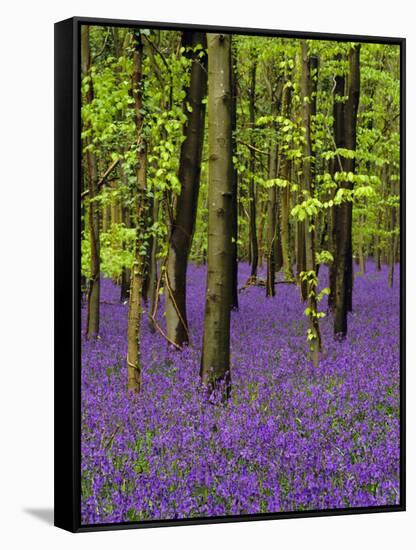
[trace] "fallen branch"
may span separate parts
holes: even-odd
[[[265,287],[267,282],[263,279],[258,277],[252,276],[250,276],[244,286],[243,286],[237,291],[240,292],[250,287],[254,286]],[[284,280],[282,281],[276,281],[275,284],[291,284],[295,285],[297,281],[293,280]]]
[[[239,289],[238,292],[240,292],[252,286],[266,286],[266,283],[264,279],[259,278],[255,276],[250,276],[244,286]]]

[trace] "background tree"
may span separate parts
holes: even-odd
[[[336,266],[335,303],[334,332],[337,337],[344,338],[347,332],[347,314],[352,308],[352,292],[353,276],[352,253],[352,202],[346,200],[337,207],[335,222]],[[345,103],[344,110],[344,122],[343,126],[345,135],[344,141],[346,150],[354,152],[356,145],[356,131],[358,108],[360,92],[360,45],[351,48],[349,55],[349,67],[348,98]],[[350,158],[345,158],[343,166],[346,173],[354,175],[355,169],[354,155]],[[341,182],[341,189],[352,189],[351,179]]]

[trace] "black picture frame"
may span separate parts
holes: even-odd
[[[54,480],[55,526],[74,532],[78,532],[248,521],[402,511],[406,510],[406,383],[405,379],[406,313],[406,288],[405,221],[406,199],[405,194],[406,156],[406,38],[397,38],[311,32],[231,27],[80,17],[74,17],[55,24],[55,275],[55,334],[54,403],[55,425],[54,433],[55,471]],[[264,36],[388,44],[400,45],[400,74],[401,78],[400,125],[401,180],[400,193],[400,255],[401,259],[400,280],[400,393],[400,504],[386,506],[254,514],[248,515],[129,522],[114,524],[82,525],[80,513],[81,486],[80,481],[80,275],[80,49],[80,28],[82,24],[105,26],[136,27],[179,31],[188,29],[204,31]]]

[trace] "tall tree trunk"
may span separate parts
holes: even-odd
[[[344,126],[345,120],[344,113],[345,107],[343,99],[345,95],[345,78],[344,74],[338,74],[335,78],[335,86],[333,94],[333,130],[335,146],[338,148],[345,148],[345,133]],[[337,246],[337,224],[338,226],[337,216],[340,211],[339,207],[336,206],[331,209],[331,214],[329,220],[329,227],[330,241],[332,245],[331,250],[334,260],[330,267],[329,281],[330,293],[328,297],[328,305],[330,309],[335,309],[336,299],[336,286],[338,261]],[[340,159],[333,159],[331,169],[333,177],[337,171],[343,171],[344,167],[339,165]],[[341,58],[338,54],[335,59],[340,62]]]
[[[255,152],[253,148],[255,145],[254,139],[255,115],[256,74],[257,68],[256,61],[254,60],[251,67],[251,76],[249,102],[249,120],[251,132],[251,143],[249,169],[250,173],[249,190],[249,203],[250,243],[251,277],[257,278],[258,260],[258,242],[257,233],[256,210],[256,199],[254,175],[255,175]]]
[[[124,302],[128,299],[129,295],[130,285],[130,268],[126,266],[123,266],[121,276],[120,301]],[[131,228],[129,207],[123,204],[122,209],[122,222],[126,228]],[[123,249],[125,249],[127,245],[123,244]]]
[[[293,279],[292,264],[290,249],[289,218],[290,202],[290,187],[289,184],[285,187],[278,190],[280,201],[281,244],[282,252],[283,269],[285,280],[290,281]],[[282,115],[286,118],[290,118],[292,90],[291,87],[286,86],[283,93],[282,104]],[[280,151],[280,156],[281,178],[289,182],[291,171],[291,163],[284,151]]]
[[[230,323],[232,238],[232,206],[233,196],[232,173],[231,69],[231,36],[223,34],[208,34],[208,56],[209,70],[208,85],[209,171],[208,194],[209,211],[208,218],[208,266],[203,345],[200,374],[203,382],[210,391],[219,391],[223,400],[229,396],[231,385],[230,360]]]
[[[278,218],[278,188],[274,185],[268,188],[267,215],[267,250],[266,254],[267,260],[266,291],[266,296],[275,296],[275,274],[281,266],[281,252],[279,259],[277,251],[280,244],[280,238]],[[268,179],[271,180],[277,178],[278,149],[275,140],[271,138],[269,150],[269,158]],[[271,112],[272,116],[277,116],[281,108],[282,92],[282,82],[279,82],[276,89],[271,88]],[[276,124],[273,120],[272,127],[276,132]],[[279,267],[276,265],[280,262]]]
[[[275,272],[276,273],[280,272],[283,266],[282,240],[281,237],[281,227],[280,210],[281,212],[280,203],[280,196],[279,189],[276,189],[276,219],[275,217],[276,228],[275,232],[276,236],[274,243]],[[276,162],[278,165],[278,152],[276,149]],[[276,175],[278,178],[278,171],[276,168]]]
[[[176,211],[172,225],[170,236],[165,283],[166,289],[166,322],[168,338],[180,347],[189,342],[189,335],[186,308],[186,278],[188,258],[192,242],[195,223],[199,189],[202,150],[205,119],[205,105],[203,101],[206,95],[206,57],[199,58],[199,52],[189,52],[192,60],[190,83],[185,100],[191,107],[191,111],[187,110],[187,120],[185,128],[185,139],[181,147],[179,171],[179,179],[181,183],[181,192],[177,200]],[[204,33],[184,31],[182,35],[182,46],[186,48],[193,48],[200,43],[206,49],[206,38]]]
[[[259,201],[259,193],[257,188],[256,198],[256,202],[258,206],[260,213],[258,227],[258,268],[263,268],[265,245],[264,247],[264,242],[265,224],[267,215],[268,201]]]
[[[276,270],[275,249],[275,244],[277,228],[276,217],[277,219],[277,188],[273,185],[268,190],[267,217],[267,265],[266,288],[266,296],[275,296],[275,274]],[[276,155],[276,147],[273,142],[270,149],[269,168],[269,179],[275,179],[276,177],[277,160]]]
[[[238,310],[239,306],[238,297],[238,175],[237,168],[233,165],[233,174],[232,181],[233,185],[232,218],[232,255],[231,266],[232,274],[231,309]],[[232,118],[232,138],[233,156],[235,156],[237,151],[236,137],[237,123],[237,58],[234,46],[232,46]]]
[[[314,193],[312,181],[313,177],[311,136],[311,117],[314,110],[312,97],[315,91],[312,85],[311,70],[317,69],[317,58],[309,58],[308,51],[307,42],[302,39],[301,46],[302,70],[301,74],[300,91],[302,110],[302,121],[305,132],[305,137],[303,149],[302,186],[307,198],[312,198]],[[314,366],[318,367],[319,353],[321,349],[321,337],[319,325],[319,320],[317,316],[317,291],[315,251],[315,220],[307,215],[304,225],[305,259],[306,270],[311,276],[306,279],[307,285],[307,295],[309,302],[309,330],[312,337],[310,341],[310,346],[311,356]]]
[[[359,217],[359,225],[358,232],[359,230],[358,243],[358,254],[359,268],[362,275],[366,272],[366,262],[364,248],[364,237],[365,217],[362,213]]]
[[[111,224],[111,209],[110,205],[107,204],[103,206],[103,215],[102,224],[103,232],[107,232],[110,228]]]
[[[297,221],[296,227],[297,235],[296,257],[297,273],[297,277],[300,287],[300,291],[302,300],[306,302],[307,296],[307,288],[306,281],[302,280],[301,273],[306,271],[306,255],[305,232],[305,221]]]
[[[379,206],[377,214],[376,233],[376,235],[374,241],[374,256],[376,268],[377,271],[381,271],[381,250],[380,235],[379,233],[381,229],[381,210]]]
[[[147,200],[146,195],[147,185],[146,176],[147,154],[147,146],[143,129],[144,124],[143,111],[143,48],[142,39],[139,31],[134,31],[133,71],[132,82],[132,95],[134,102],[135,125],[137,133],[137,161],[136,180],[137,184],[135,202],[135,213],[134,220],[136,229],[135,246],[135,258],[131,273],[131,285],[129,303],[127,338],[128,342],[127,360],[128,380],[128,389],[138,393],[141,388],[141,328],[142,306],[142,291],[144,272],[144,259],[148,253],[146,236],[147,212]]]
[[[155,309],[157,298],[157,281],[158,277],[157,266],[157,257],[158,241],[156,236],[154,235],[151,241],[150,255],[149,260],[149,280],[147,297],[148,305],[148,320],[150,329],[153,333],[155,329],[152,317]],[[152,208],[153,209],[152,216],[153,221],[157,221],[159,216],[159,199],[154,196]]]
[[[86,337],[95,337],[99,334],[100,309],[100,220],[99,207],[98,202],[94,200],[97,194],[98,171],[95,153],[88,148],[86,152],[88,178],[88,226],[90,238],[90,275],[88,283],[88,296],[86,332]],[[81,30],[81,69],[83,77],[89,75],[91,65],[91,61],[89,37],[89,25],[82,25]],[[94,98],[94,93],[92,80],[90,80],[86,98],[86,104],[91,104]],[[85,146],[91,145],[91,138],[85,138]]]
[[[396,206],[391,206],[390,219],[390,228],[391,234],[390,239],[389,260],[388,283],[389,287],[392,288],[394,281],[394,271],[396,260],[399,241],[399,237],[396,232],[397,228],[397,213]],[[399,192],[396,189],[396,181],[393,184],[393,193],[395,194]]]
[[[347,314],[352,305],[353,266],[352,261],[352,203],[348,201],[340,204],[336,210],[336,237],[337,259],[336,282],[336,295],[334,329],[334,333],[337,338],[344,338],[347,333]],[[356,127],[360,88],[360,46],[356,45],[350,50],[349,59],[349,75],[348,98],[345,103],[344,114],[345,148],[355,151],[356,143]],[[355,172],[355,159],[343,159],[344,172]],[[342,188],[352,189],[352,182],[346,181],[341,183]]]

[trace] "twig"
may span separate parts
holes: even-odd
[[[97,58],[101,56],[105,50],[109,36],[110,32],[110,28],[108,28],[107,33],[104,40],[103,45],[101,49],[96,55],[92,57],[91,64],[91,65],[95,62]]]
[[[156,298],[154,307],[152,313],[150,317],[155,327],[162,336],[172,345],[177,349],[181,350],[182,348],[168,337],[160,326],[156,320],[156,316],[158,308],[159,298],[159,293],[160,285],[162,277],[163,269],[165,266],[167,260],[166,256],[160,270],[160,274],[158,278],[156,289]]]
[[[261,150],[250,144],[242,141],[240,140],[236,140],[236,142],[246,146],[247,147],[252,150],[261,154],[269,156],[269,152]]]
[[[109,175],[114,169],[118,164],[120,160],[118,157],[116,160],[112,162],[98,182],[97,185],[97,191],[99,191],[102,186],[106,183],[107,178]],[[90,193],[88,189],[81,193],[81,200]]]

